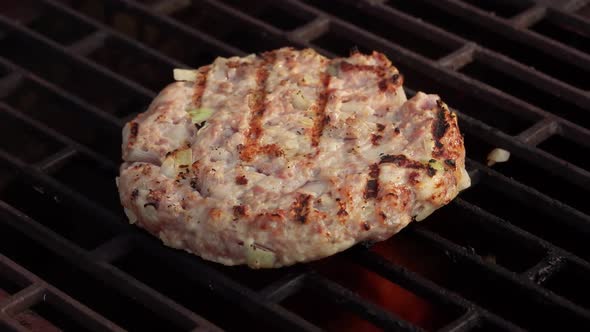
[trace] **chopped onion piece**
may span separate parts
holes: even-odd
[[[506,150],[498,148],[495,148],[488,154],[487,159],[487,166],[491,166],[498,162],[504,162],[508,161],[510,156],[510,152]]]
[[[177,168],[181,166],[187,166],[192,164],[192,151],[191,147],[186,149],[180,150],[176,152],[175,157],[175,167]]]
[[[269,268],[273,267],[275,262],[276,258],[275,254],[267,249],[259,247],[254,243],[246,244],[246,256],[247,264],[252,268]]]
[[[307,117],[303,117],[299,119],[299,121],[300,125],[305,128],[309,128],[313,127],[314,123],[313,119],[311,119]]]
[[[187,148],[185,149],[176,151],[165,159],[160,167],[162,174],[169,178],[175,179],[180,172],[180,166],[190,166],[192,163],[192,148]]]
[[[209,119],[214,112],[214,110],[210,108],[208,108],[202,107],[204,108],[191,109],[187,110],[187,112],[191,118],[192,123],[194,124],[201,123]]]
[[[428,163],[432,168],[438,171],[444,171],[444,167],[442,163],[439,160],[431,159]]]
[[[124,212],[126,215],[128,219],[130,224],[133,224],[137,222],[137,217],[134,212],[130,209],[124,207]]]
[[[437,209],[429,204],[428,204],[423,207],[423,209],[416,215],[415,220],[417,221],[421,221],[423,220],[430,215]]]
[[[332,76],[338,76],[339,70],[338,66],[340,65],[336,63],[331,63],[327,68],[327,73]]]
[[[174,70],[173,68],[173,75],[175,80],[178,81],[189,81],[193,82],[196,81],[197,76],[197,72],[196,70],[182,69],[175,68]]]
[[[294,108],[300,110],[304,110],[308,109],[311,104],[311,102],[304,97],[302,92],[299,90],[293,95],[292,104]]]
[[[163,175],[164,175],[169,178],[175,178],[177,174],[176,172],[174,158],[170,157],[167,157],[162,164],[160,168]]]

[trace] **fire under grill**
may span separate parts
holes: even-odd
[[[489,331],[590,329],[590,57],[590,1],[548,1],[428,0],[354,1],[288,0],[282,1],[194,0],[163,1],[23,0],[0,3],[0,329],[50,331],[137,331],[282,330],[314,330]],[[127,119],[144,110],[159,89],[171,81],[172,67],[200,67],[218,56],[241,55],[287,46],[312,47],[328,56],[345,55],[353,48],[383,51],[403,73],[409,89],[438,93],[458,111],[474,186],[420,224],[414,224],[391,239],[375,246],[359,245],[346,252],[318,262],[276,270],[252,271],[242,267],[224,267],[160,245],[159,241],[127,224],[118,200],[114,179],[120,159],[120,132]],[[486,154],[497,147],[511,151],[509,162],[485,167]]]

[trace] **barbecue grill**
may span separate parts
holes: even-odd
[[[274,1],[204,0],[143,1],[125,0],[23,0],[0,3],[0,329],[19,331],[98,331],[302,330],[497,331],[590,329],[590,163],[590,1],[389,0],[296,0]],[[386,54],[404,75],[409,96],[418,90],[440,94],[457,112],[465,141],[473,186],[444,208],[383,243],[360,245],[326,260],[275,270],[252,271],[242,267],[225,267],[161,245],[159,241],[128,224],[119,203],[114,180],[120,158],[121,128],[127,120],[145,109],[158,90],[171,81],[174,67],[197,67],[211,62],[217,56],[243,55],[289,45],[314,48],[327,56],[346,55],[354,48],[365,52],[377,50]],[[495,147],[511,151],[510,161],[485,167],[486,155]]]

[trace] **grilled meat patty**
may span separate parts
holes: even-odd
[[[459,191],[469,186],[470,180],[464,168],[465,151],[456,118],[438,96],[420,93],[407,101],[402,87],[403,77],[384,55],[376,52],[370,55],[355,53],[347,58],[328,59],[309,49],[283,48],[257,56],[218,58],[210,65],[194,71],[177,71],[178,77],[189,80],[171,84],[162,91],[145,112],[126,124],[123,133],[123,160],[118,181],[121,200],[129,220],[157,236],[168,246],[186,250],[207,259],[228,265],[245,264],[255,268],[279,267],[326,257],[364,240],[379,241],[389,238],[413,220],[421,220],[456,196]]]

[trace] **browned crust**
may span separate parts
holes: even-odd
[[[235,180],[236,184],[240,185],[244,185],[248,184],[248,180],[245,175],[239,175],[241,176],[236,176]]]
[[[403,155],[385,155],[381,156],[380,164],[391,163],[399,167],[414,169],[425,170],[430,177],[432,177],[436,174],[436,170],[429,164],[425,164],[415,160],[412,160]]]
[[[329,121],[329,117],[326,117],[325,110],[328,100],[329,96],[331,92],[328,88],[332,76],[327,73],[322,73],[321,79],[322,87],[322,91],[319,95],[318,102],[316,107],[314,123],[311,133],[311,138],[312,146],[317,147],[319,144],[320,137],[322,136],[325,125]]]
[[[433,157],[443,160],[445,168],[453,170],[457,169],[456,161],[463,156],[464,147],[463,140],[458,127],[456,115],[451,112],[440,98],[437,102],[436,115],[432,125],[432,133],[435,144],[432,153]]]
[[[274,63],[277,54],[273,51],[271,52],[267,52],[262,54],[263,61],[260,64],[256,72],[256,77],[257,89],[251,96],[249,103],[251,114],[248,131],[246,135],[246,141],[244,145],[238,147],[241,159],[244,161],[250,161],[258,154],[262,151],[258,146],[258,141],[262,134],[262,120],[266,107],[265,103],[266,95],[266,83],[270,73],[268,68],[270,64]],[[276,153],[276,149],[270,148],[269,150]]]
[[[202,96],[206,86],[207,79],[208,73],[211,67],[210,65],[198,68],[198,72],[197,79],[194,85],[194,90],[192,98],[192,102],[195,107],[200,107],[201,103]]]
[[[380,169],[379,164],[374,163],[369,166],[369,178],[367,182],[364,194],[364,199],[376,198],[378,194],[379,188],[379,182],[378,177],[379,179]]]
[[[237,205],[233,207],[233,215],[235,219],[237,219],[241,217],[247,216],[247,207],[243,205]]]
[[[294,217],[293,219],[303,224],[307,221],[310,210],[310,203],[313,196],[306,194],[299,194],[296,198],[295,202],[291,205],[291,212]]]
[[[395,92],[399,87],[403,85],[404,80],[402,75],[398,73],[396,73],[390,78],[389,79],[385,78],[379,81],[378,84],[379,90],[382,92]]]

